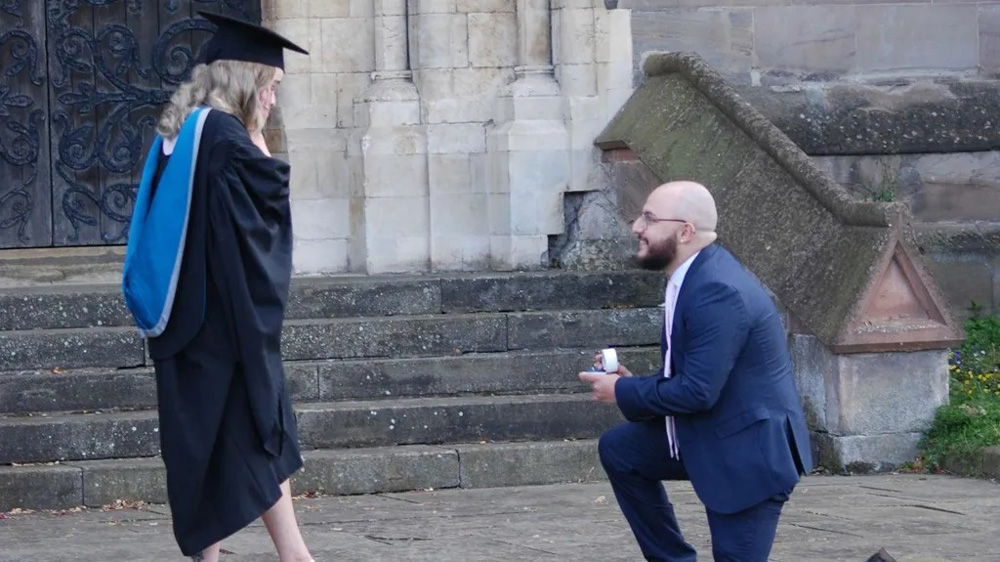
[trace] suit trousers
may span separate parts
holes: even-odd
[[[661,562],[695,562],[697,552],[683,537],[662,482],[666,480],[688,480],[688,475],[682,461],[670,457],[664,419],[658,418],[650,421],[623,423],[607,431],[599,441],[600,458],[621,509],[630,526],[646,560]],[[716,562],[767,562],[774,539],[781,511],[790,494],[790,490],[736,513],[724,514],[705,508],[711,535],[713,557]]]

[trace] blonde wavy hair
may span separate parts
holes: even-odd
[[[218,60],[209,65],[199,64],[193,69],[191,79],[182,85],[174,92],[162,113],[157,126],[157,132],[166,139],[174,139],[188,116],[199,106],[207,106],[233,115],[240,119],[251,133],[258,131],[264,126],[262,114],[259,107],[258,92],[269,86],[276,73],[276,67],[251,62],[230,60]]]

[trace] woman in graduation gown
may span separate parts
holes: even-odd
[[[282,562],[311,560],[294,515],[288,478],[302,466],[297,430],[281,360],[280,337],[291,273],[292,236],[289,203],[289,165],[270,156],[260,132],[275,101],[275,89],[283,75],[283,49],[304,50],[265,28],[223,16],[201,13],[218,27],[204,49],[204,63],[194,68],[191,80],[178,88],[162,114],[136,202],[123,281],[126,300],[147,340],[156,375],[162,455],[167,471],[167,487],[175,537],[183,554],[195,560],[218,561],[221,541],[261,516]],[[139,321],[138,310],[155,300],[158,326]],[[175,247],[165,244],[173,224],[178,225]],[[165,287],[158,294],[148,287]]]

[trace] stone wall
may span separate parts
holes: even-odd
[[[890,0],[877,3],[853,0],[617,0],[618,7],[632,9],[636,77],[641,80],[640,61],[646,52],[657,50],[697,52],[734,84],[773,85],[805,81],[900,75],[993,75],[1000,70],[1000,2],[993,0],[975,2]]]
[[[632,92],[630,21],[626,10],[612,10],[589,0],[264,0],[264,21],[310,51],[310,57],[288,54],[285,80],[279,91],[279,107],[270,126],[269,143],[291,163],[296,273],[379,272],[537,268],[548,266],[548,237],[563,232],[563,194],[593,189],[599,185],[594,137]]]

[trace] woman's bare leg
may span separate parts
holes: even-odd
[[[294,511],[289,482],[287,480],[280,485],[282,495],[278,502],[262,515],[262,519],[269,533],[278,553],[280,562],[310,562],[312,559],[301,535]]]
[[[221,542],[217,542],[204,550],[200,553],[191,557],[192,562],[219,562]]]

